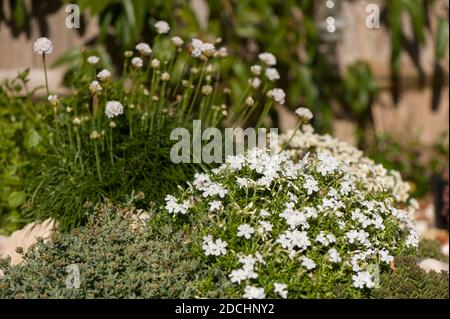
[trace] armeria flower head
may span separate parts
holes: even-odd
[[[102,69],[97,75],[97,77],[100,81],[105,82],[110,80],[111,78],[111,72],[106,69]]]
[[[135,48],[141,55],[146,56],[150,56],[152,54],[152,50],[150,46],[146,43],[142,42],[138,44],[137,44]]]
[[[143,60],[139,57],[135,57],[131,60],[131,64],[137,69],[139,69],[143,67],[143,62],[144,64]]]
[[[295,110],[295,113],[302,119],[306,121],[310,121],[313,117],[313,116],[312,112],[309,109],[301,107]]]
[[[170,31],[170,27],[168,23],[166,21],[160,20],[155,23],[155,25],[154,25],[157,31],[157,33],[161,34],[165,34],[169,32]]]
[[[177,47],[181,47],[184,43],[183,39],[177,36],[175,36],[171,38],[172,43]]]
[[[280,104],[284,104],[285,102],[286,95],[284,91],[282,89],[278,88],[273,88],[275,89],[270,90],[267,92],[267,96],[272,99],[276,102]]]
[[[96,95],[100,94],[102,90],[102,88],[99,82],[95,80],[94,81],[93,80],[89,86],[89,91],[92,93],[90,94]]]
[[[278,71],[274,68],[267,68],[265,72],[265,74],[266,78],[270,81],[275,81],[280,79],[280,75]]]
[[[124,109],[122,104],[120,102],[116,101],[108,101],[106,105],[105,112],[106,116],[109,118],[113,118],[123,114]]]
[[[98,64],[100,60],[99,57],[95,56],[90,56],[87,58],[87,62],[91,65],[96,65]]]
[[[35,53],[41,55],[47,54],[47,55],[52,53],[53,51],[53,46],[51,40],[45,37],[41,37],[35,41],[33,48]]]
[[[260,54],[259,53],[258,57],[262,62],[268,66],[273,66],[277,64],[277,62],[276,58],[273,54],[268,52],[265,52]]]

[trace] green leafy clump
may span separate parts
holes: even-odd
[[[417,265],[417,259],[413,257],[404,257],[396,260],[396,270],[382,275],[381,280],[382,286],[373,291],[373,297],[383,299],[403,299],[407,298],[416,299],[449,299],[449,280],[448,273],[437,273],[433,271],[427,273]]]
[[[40,241],[24,255],[24,264],[12,267],[8,265],[8,260],[3,260],[0,268],[5,274],[0,279],[0,298],[194,298],[197,294],[195,283],[197,278],[203,276],[203,272],[207,271],[198,258],[193,257],[191,251],[192,239],[195,233],[189,233],[166,226],[155,228],[141,224],[140,228],[135,228],[140,223],[133,217],[136,209],[105,207],[93,213],[86,226],[75,229],[68,233],[56,232],[49,243]],[[78,265],[80,273],[80,287],[76,289],[66,288],[66,281],[69,275],[65,268],[70,265]],[[156,217],[150,212],[151,219]]]
[[[42,105],[36,103],[32,103],[31,98],[32,92],[29,92],[27,87],[28,83],[27,76],[30,71],[26,70],[18,74],[15,79],[3,81],[0,85],[0,233],[9,233],[22,226],[24,222],[21,208],[27,199],[27,195],[25,191],[26,181],[30,168],[29,162],[35,152],[43,149],[42,138],[43,140],[42,117],[39,112],[42,111]],[[26,91],[25,97],[21,92]]]

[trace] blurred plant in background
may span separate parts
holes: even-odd
[[[4,232],[10,232],[23,224],[23,220],[19,212],[20,207],[26,202],[27,196],[24,190],[26,185],[25,178],[29,170],[29,164],[30,156],[34,151],[43,150],[42,142],[42,126],[41,117],[38,111],[40,105],[34,105],[31,99],[34,91],[29,91],[27,84],[28,70],[18,74],[17,78],[11,80],[7,80],[0,84],[0,191],[0,229]],[[23,88],[27,92],[25,96],[19,95]]]

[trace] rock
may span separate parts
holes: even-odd
[[[433,271],[438,272],[438,273],[443,271],[448,272],[449,270],[449,266],[448,264],[438,260],[430,258],[422,260],[418,263],[418,264],[421,268],[427,272]]]
[[[37,241],[37,237],[38,238],[48,239],[52,233],[56,228],[56,224],[54,220],[48,219],[41,223],[32,223],[26,226],[22,229],[14,232],[8,237],[0,237],[0,257],[3,258],[9,256],[11,257],[11,264],[14,265],[20,264],[22,261],[22,256],[16,252],[16,248],[21,247],[25,251],[33,244]]]
[[[449,244],[448,241],[445,245],[441,246],[441,251],[444,255],[449,256]]]
[[[428,229],[422,234],[421,238],[423,239],[432,240],[436,240],[443,244],[447,243],[449,239],[449,235],[448,230],[442,229],[438,229],[433,227]]]

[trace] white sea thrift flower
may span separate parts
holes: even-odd
[[[305,267],[308,270],[312,270],[316,268],[316,266],[315,262],[311,259],[304,256],[303,255],[300,259],[301,261],[301,265]]]
[[[137,44],[135,48],[141,55],[146,56],[150,56],[152,54],[152,50],[150,46],[146,43],[142,42],[138,44]]]
[[[267,93],[267,96],[272,99],[276,102],[280,104],[284,104],[285,102],[286,95],[284,91],[282,89],[276,88],[271,90],[270,89]]]
[[[258,77],[254,77],[254,78],[249,79],[249,83],[252,88],[256,90],[257,89],[261,86],[262,81]]]
[[[266,52],[259,54],[258,57],[262,62],[268,66],[272,66],[276,65],[277,61],[275,56],[271,53]]]
[[[339,263],[343,260],[342,259],[339,254],[335,248],[331,248],[328,252],[328,256],[329,260],[333,263]]]
[[[280,79],[280,76],[278,72],[275,68],[267,68],[265,72],[265,74],[266,78],[270,81],[275,81]]]
[[[77,126],[81,125],[81,119],[77,117],[75,117],[72,122],[73,124]]]
[[[203,243],[202,247],[204,251],[206,256],[212,255],[213,256],[218,256],[225,255],[226,253],[226,248],[228,244],[228,243],[218,238],[215,242],[212,238],[212,236],[208,235],[210,236],[205,236],[203,239]]]
[[[247,239],[250,239],[252,235],[255,231],[254,228],[247,224],[243,224],[238,227],[237,237],[243,237]]]
[[[264,299],[265,297],[265,295],[264,288],[261,288],[253,286],[246,286],[244,295],[243,296],[244,298],[249,299]]]
[[[36,40],[34,44],[34,52],[37,54],[41,55],[45,54],[47,55],[52,53],[53,51],[53,46],[51,40],[45,37],[41,37]]]
[[[203,55],[208,56],[209,56],[213,55],[215,51],[215,47],[214,44],[208,43],[206,43],[198,39],[193,39],[191,42],[191,55],[194,57],[199,57]]]
[[[105,82],[111,79],[111,74],[108,70],[104,69],[100,71],[97,75],[97,77],[100,81]]]
[[[313,115],[311,111],[310,110],[306,108],[300,107],[301,108],[297,108],[295,112],[300,118],[306,121],[310,121],[313,117]]]
[[[251,97],[247,97],[245,101],[245,104],[248,106],[253,106],[255,103],[254,99]]]
[[[155,58],[151,60],[150,64],[153,69],[159,69],[160,67],[160,61],[157,59]]]
[[[116,101],[108,101],[106,105],[105,112],[106,116],[111,119],[120,115],[123,114],[124,109],[122,104],[120,102]]]
[[[181,47],[184,43],[184,42],[180,37],[176,36],[175,36],[171,38],[172,43],[177,47]]]
[[[261,66],[257,65],[252,65],[250,69],[252,74],[255,76],[260,76],[261,74],[262,69]]]
[[[288,294],[287,287],[287,285],[286,284],[278,283],[274,283],[274,292],[278,294],[281,298],[286,299]]]
[[[204,85],[201,90],[203,95],[207,96],[211,94],[213,90],[213,87],[210,85]]]
[[[170,74],[166,72],[163,72],[161,76],[161,80],[165,82],[169,81],[170,79]]]
[[[60,103],[59,96],[57,95],[49,95],[48,98],[48,100],[52,106],[56,107]]]
[[[169,32],[170,31],[170,27],[168,23],[165,21],[160,20],[155,23],[155,25],[154,25],[157,31],[157,33],[161,34],[165,34]]]
[[[181,203],[178,203],[177,199],[173,196],[171,195],[167,195],[165,199],[166,203],[165,209],[171,214],[186,214],[189,208],[189,202],[190,201],[186,200]]]
[[[101,135],[98,131],[94,130],[90,133],[90,139],[92,140],[96,140],[100,138],[101,136]]]
[[[143,63],[144,63],[142,59],[139,57],[135,57],[131,60],[131,63],[135,68],[139,69],[143,67]]]
[[[214,56],[217,57],[222,58],[226,58],[228,55],[228,49],[225,47],[221,47],[220,49],[214,52]]]
[[[100,94],[102,90],[102,88],[99,82],[95,80],[91,82],[89,86],[89,90],[91,94],[96,95]]]
[[[100,60],[99,57],[95,56],[90,56],[87,58],[87,62],[92,65],[96,65],[98,64]]]

